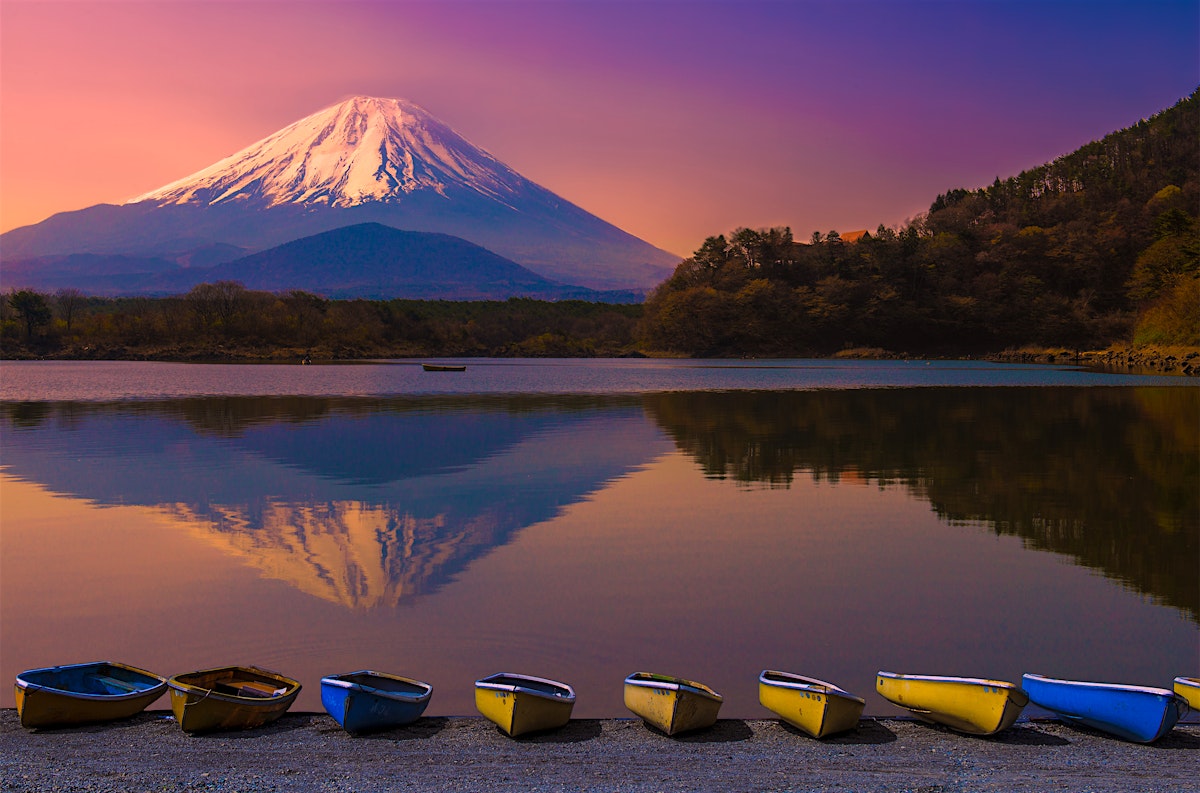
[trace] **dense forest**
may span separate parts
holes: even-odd
[[[1200,200],[1200,110],[1196,92],[1172,108],[1039,168],[977,190],[953,190],[937,197],[928,211],[900,229],[884,227],[846,239],[835,230],[796,242],[789,228],[738,229],[729,236],[710,237],[647,301],[643,337],[648,347],[697,355],[831,353],[850,347],[953,353],[981,353],[1026,345],[1092,349],[1118,343],[1197,346],[1200,342],[1200,235],[1196,215]]]
[[[815,232],[805,241],[794,240],[791,228],[747,229],[710,238],[639,306],[521,300],[479,302],[332,300],[300,291],[278,294],[248,290],[235,281],[203,284],[178,297],[100,299],[67,288],[53,295],[11,290],[0,303],[0,356],[9,357],[224,359],[293,357],[340,358],[420,356],[608,356],[643,353],[703,356],[778,356],[829,355],[857,349],[871,354],[982,355],[1023,347],[1093,350],[1118,345],[1200,348],[1200,90],[1170,109],[1047,164],[977,190],[957,189],[936,197],[929,210],[905,225],[862,233]]]

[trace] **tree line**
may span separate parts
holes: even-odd
[[[707,238],[641,306],[523,300],[494,301],[330,300],[298,290],[279,295],[248,290],[235,281],[203,284],[177,297],[100,299],[69,289],[50,295],[12,290],[0,304],[0,355],[11,356],[204,358],[286,357],[301,352],[337,358],[436,355],[543,356],[610,356],[641,352],[712,356],[824,356],[851,348],[931,355],[988,354],[1021,347],[1101,349],[1117,344],[1200,347],[1200,90],[1168,110],[1045,165],[977,190],[956,189],[936,197],[927,212],[897,228],[878,226],[873,233],[844,235],[831,231],[796,241],[789,227],[743,229]]]
[[[1195,93],[1171,109],[1048,164],[978,190],[955,190],[937,197],[927,212],[899,228],[883,227],[848,242],[835,230],[797,242],[789,228],[747,229],[709,238],[647,299],[642,336],[647,346],[696,355],[833,353],[848,346],[931,352],[983,353],[1024,346],[1095,349],[1118,343],[1200,346],[1200,230],[1195,213],[1200,203],[1200,110]]]
[[[185,295],[173,297],[96,298],[69,289],[46,295],[29,290],[12,291],[0,304],[0,340],[5,357],[134,358],[183,360],[324,358],[329,359],[426,356],[610,357],[629,354],[635,347],[635,332],[643,307],[575,301],[552,302],[518,298],[502,301],[332,300],[299,290],[281,294],[249,290],[236,281],[197,285]]]

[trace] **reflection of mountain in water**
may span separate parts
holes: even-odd
[[[546,519],[669,448],[635,401],[624,399],[507,399],[343,400],[303,398],[229,398],[107,405],[64,404],[6,405],[5,468],[11,474],[96,503],[152,505],[188,522],[204,540],[313,595],[356,608],[394,605],[409,596],[433,591],[474,559],[509,541],[518,529]]]
[[[639,397],[211,398],[113,404],[1,403],[4,470],[13,475],[96,503],[156,506],[189,521],[200,537],[307,592],[354,608],[386,605],[435,588],[523,527],[547,519],[667,450],[671,444],[645,415],[649,414],[710,476],[786,488],[797,472],[832,481],[855,478],[908,489],[950,522],[983,522],[999,533],[1020,536],[1028,547],[1060,553],[1200,620],[1200,425],[1200,388],[940,388],[791,392],[676,392]]]
[[[395,512],[386,505],[370,505],[357,500],[318,504],[267,503],[255,517],[259,524],[251,525],[246,515],[234,507],[210,508],[202,513],[185,504],[163,506],[174,517],[202,528],[197,533],[203,540],[233,555],[246,559],[270,578],[282,580],[311,595],[353,607],[394,606],[405,597],[423,593],[428,583],[446,579],[446,562],[464,562],[505,541],[505,535],[494,520],[481,516],[461,526],[448,527],[441,516],[421,518]]]
[[[695,457],[708,476],[786,487],[798,471],[833,481],[852,476],[904,487],[925,500],[947,521],[984,521],[998,533],[1020,536],[1028,547],[1067,554],[1134,589],[1183,610],[1200,622],[1200,425],[1200,389],[1181,387],[1148,389],[972,388],[792,392],[670,393],[646,398],[647,409],[683,450]]]

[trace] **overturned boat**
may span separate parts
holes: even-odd
[[[478,711],[511,737],[558,728],[568,724],[576,697],[573,688],[567,684],[543,678],[509,673],[500,673],[475,681],[475,702]]]
[[[1189,710],[1188,700],[1171,690],[1142,686],[1057,679],[1035,674],[1024,674],[1022,683],[1032,702],[1066,720],[1079,723],[1139,743],[1152,743],[1171,731],[1175,725]]]
[[[831,683],[782,671],[763,670],[759,677],[759,702],[777,715],[780,719],[813,737],[819,739],[857,727],[865,706],[865,700],[849,693]]]
[[[673,735],[709,727],[715,724],[724,697],[707,686],[690,680],[645,672],[630,674],[625,680],[624,693],[624,705],[649,725],[668,735]]]
[[[1029,697],[1021,687],[1009,682],[980,678],[916,675],[879,671],[876,677],[876,690],[881,696],[924,720],[940,724],[968,734],[984,736],[994,734],[1010,727],[1016,720],[1029,701]]]

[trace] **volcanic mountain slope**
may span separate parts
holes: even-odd
[[[204,270],[188,270],[175,273],[173,282],[187,288],[203,281],[238,280],[248,288],[269,291],[284,291],[301,282],[311,290],[331,298],[396,298],[465,300],[504,299],[516,296],[552,299],[595,297],[595,291],[554,283],[515,263],[460,238],[442,234],[402,231],[372,222],[328,231]],[[191,276],[195,283],[179,283],[180,276]]]
[[[4,280],[6,288],[31,288],[49,292],[69,287],[97,296],[139,295],[160,296],[184,293],[202,282],[236,281],[251,289],[278,293],[300,288],[329,298],[491,300],[525,297],[550,300],[577,299],[598,302],[633,302],[639,298],[631,291],[600,291],[556,283],[468,241],[445,234],[403,231],[376,223],[363,223],[327,231],[231,261],[208,267],[182,267],[167,259],[81,254],[25,260],[5,265]]]
[[[450,234],[480,245],[556,281],[602,289],[648,289],[667,277],[678,258],[622,231],[525,178],[469,142],[421,108],[403,100],[356,97],[304,118],[202,171],[135,198],[122,206],[104,205],[56,215],[38,224],[13,230],[0,237],[0,251],[5,261],[82,253],[175,259],[217,245],[256,251],[343,226],[374,222],[402,229]]]

